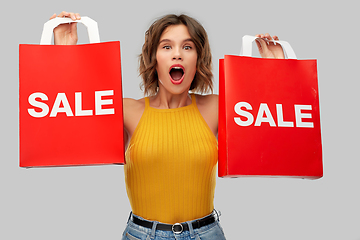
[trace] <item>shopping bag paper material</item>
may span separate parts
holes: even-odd
[[[265,59],[242,56],[234,56],[226,55],[224,59],[220,59],[219,86],[219,177],[259,176],[297,177],[314,179],[322,177],[323,173],[322,162],[322,151],[319,106],[319,98],[317,80],[317,71],[316,60],[274,59]]]
[[[67,46],[19,44],[19,67],[20,87],[19,91],[20,129],[20,167],[27,167],[64,166],[110,164],[124,164],[123,123],[121,76],[120,45],[119,41]]]

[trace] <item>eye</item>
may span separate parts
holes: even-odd
[[[187,45],[183,47],[185,48],[183,49],[187,50],[191,50],[193,48],[189,45]]]
[[[163,49],[167,49],[168,50],[172,48],[168,45],[164,45],[163,48]]]

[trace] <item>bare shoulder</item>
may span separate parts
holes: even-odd
[[[127,98],[123,98],[123,103],[124,109],[127,108],[138,108],[145,107],[145,102],[144,98],[136,100],[137,99]]]
[[[145,99],[143,98],[138,100],[129,98],[124,98],[123,101],[124,122],[124,126],[126,130],[130,135],[130,138],[140,120],[145,108]]]
[[[214,94],[204,95],[200,95],[196,94],[196,100],[198,107],[217,107],[218,105],[218,95]]]
[[[136,100],[137,99],[125,98],[123,100],[124,118],[125,122],[127,120],[133,121],[140,116],[141,116],[145,108],[145,100],[144,98]]]
[[[211,94],[207,95],[195,95],[196,97],[196,103],[199,111],[211,130],[214,134],[216,136],[217,136],[218,124],[218,95],[214,94]]]

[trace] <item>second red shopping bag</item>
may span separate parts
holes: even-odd
[[[255,176],[297,177],[314,179],[322,177],[323,173],[322,164],[322,152],[316,60],[295,60],[295,55],[287,42],[280,42],[291,59],[265,59],[250,57],[251,51],[251,43],[256,38],[246,36],[243,40],[244,44],[243,48],[246,52],[245,56],[226,56],[220,60],[219,95],[219,176],[224,177]]]
[[[88,27],[90,44],[75,45],[71,46],[50,45],[52,29],[61,23],[65,23],[72,20],[61,18],[54,19],[45,24],[43,34],[40,45],[21,44],[19,61],[20,75],[20,167],[64,166],[110,164],[124,164],[123,123],[120,51],[120,45],[118,41],[100,43],[98,30],[96,22],[86,17],[82,17],[81,22]]]

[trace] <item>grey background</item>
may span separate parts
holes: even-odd
[[[215,83],[218,81],[218,60],[225,54],[239,54],[241,37],[246,34],[252,35],[269,32],[291,43],[299,59],[318,59],[318,67],[324,160],[324,176],[321,180],[276,179],[260,178],[218,179],[214,206],[223,212],[221,223],[229,240],[239,239],[256,240],[264,239],[291,240],[303,239],[312,240],[360,240],[359,147],[359,129],[358,58],[359,20],[355,1],[278,1],[226,1],[111,1],[107,0],[97,1],[54,1],[32,0],[1,3],[1,93],[0,98],[1,109],[0,222],[0,239],[120,239],[130,210],[125,188],[122,166],[77,167],[37,169],[23,169],[18,167],[18,47],[19,43],[38,43],[43,25],[53,13],[59,13],[64,10],[78,12],[98,21],[102,41],[121,40],[121,45],[124,97],[141,98],[142,94],[138,87],[140,80],[137,71],[137,56],[140,52],[146,30],[156,17],[169,13],[186,13],[198,19],[208,31],[213,54]],[[80,42],[87,43],[86,31],[80,27]],[[71,64],[71,55],[68,59],[64,59],[64,64]]]

